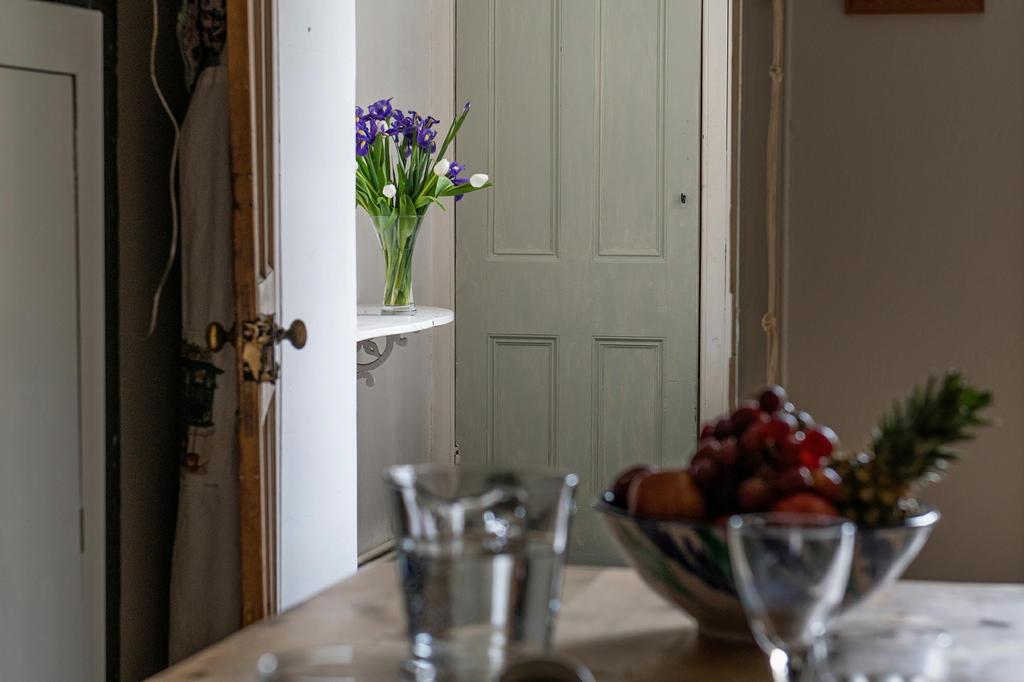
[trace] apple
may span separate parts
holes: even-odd
[[[815,514],[829,516],[841,516],[835,506],[828,500],[813,492],[799,492],[787,496],[781,499],[772,507],[771,511],[775,512],[809,514]]]
[[[604,497],[605,501],[616,506],[623,508],[627,508],[628,504],[628,494],[630,485],[636,477],[649,474],[654,471],[647,465],[635,465],[626,469],[619,473],[610,489],[604,493]]]
[[[629,512],[642,517],[673,518],[696,520],[704,519],[705,507],[703,495],[688,471],[674,471],[670,470],[650,473],[636,478],[630,485],[629,496]]]

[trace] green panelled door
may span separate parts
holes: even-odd
[[[638,461],[664,466],[684,464],[695,440],[698,380],[700,52],[701,0],[460,0],[457,4],[457,102],[472,101],[472,111],[458,139],[457,157],[473,172],[489,172],[497,187],[459,202],[456,217],[456,437],[463,463],[483,462],[507,466],[544,466],[577,472],[581,478],[570,558],[577,563],[610,563],[619,559],[590,505],[616,471]]]

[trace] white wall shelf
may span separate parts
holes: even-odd
[[[381,315],[380,310],[380,305],[359,304],[358,308],[357,327],[357,341],[361,341],[385,336],[406,334],[420,331],[450,323],[454,320],[454,314],[452,310],[444,308],[423,306],[417,306],[416,312],[410,315]]]
[[[360,304],[357,308],[357,378],[365,380],[367,386],[373,386],[375,382],[370,372],[381,366],[390,355],[396,345],[403,346],[408,342],[404,335],[451,323],[454,319],[454,313],[451,309],[425,306],[418,306],[415,313],[408,315],[383,315],[380,311],[380,305]],[[358,354],[360,350],[373,359],[365,363],[358,362]],[[374,339],[385,338],[385,344],[383,350]]]

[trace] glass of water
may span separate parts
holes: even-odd
[[[559,605],[563,569],[577,476],[543,471],[531,472],[466,466],[406,465],[389,468],[384,475],[393,501],[398,573],[404,595],[410,647],[406,673],[412,680],[497,680],[506,664],[517,657],[546,654]]]
[[[818,681],[832,679],[825,669],[824,637],[829,621],[836,613],[846,589],[853,554],[856,526],[846,519],[816,515],[768,513],[732,516],[726,529],[735,584],[755,640],[768,656],[776,682]]]

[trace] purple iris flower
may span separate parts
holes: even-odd
[[[467,101],[464,107],[463,114],[464,116],[469,110],[471,105],[471,101]]]
[[[356,135],[356,154],[361,157],[366,155],[369,151],[372,145],[372,140],[368,131],[362,128],[357,130]]]
[[[452,181],[454,185],[458,186],[469,182],[469,178],[454,178]],[[463,198],[464,194],[455,195],[455,201],[458,202]]]
[[[368,113],[373,118],[380,121],[386,121],[388,117],[392,112],[391,98],[386,99],[382,99],[372,104],[368,108]]]
[[[378,125],[376,120],[364,118],[356,123],[356,151],[358,156],[364,156],[368,153],[378,134]]]
[[[356,121],[357,125],[361,120],[363,117],[364,113],[362,108],[358,106],[355,107],[355,113]]]
[[[391,122],[391,127],[385,131],[385,134],[395,137],[401,134],[403,134],[408,126],[408,120],[401,110],[394,110]]]
[[[448,171],[446,175],[449,179],[455,180],[457,176],[465,170],[465,166],[457,162],[451,163]],[[457,184],[463,184],[461,183],[454,183]]]
[[[437,132],[425,127],[420,127],[420,128],[417,134],[417,144],[424,149],[432,148],[433,141],[437,134]]]

